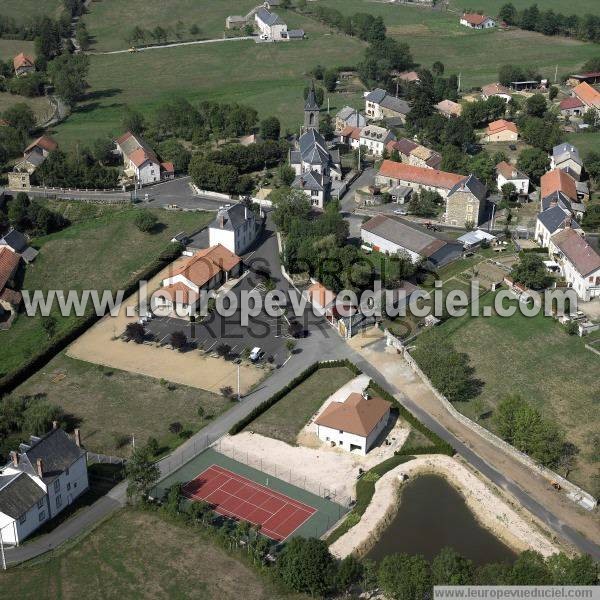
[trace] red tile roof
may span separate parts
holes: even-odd
[[[346,126],[342,131],[340,135],[343,137],[349,137],[355,140],[359,140],[360,139],[361,129],[360,127]]]
[[[318,307],[324,309],[336,299],[336,294],[318,282],[316,282],[309,287],[306,293],[310,302]]]
[[[594,88],[584,81],[573,89],[573,94],[583,102],[586,106],[591,107],[600,108],[600,93]]]
[[[4,246],[0,248],[0,291],[3,290],[8,282],[13,276],[16,271],[20,261],[20,256]]]
[[[174,170],[175,170],[173,162],[169,161],[165,162],[163,162],[161,163],[161,167],[167,172],[171,173],[172,171],[174,174]]]
[[[138,168],[142,166],[146,162],[155,160],[154,158],[147,153],[145,149],[139,148],[130,153],[128,157],[131,162]]]
[[[165,297],[170,300],[173,304],[180,303],[188,305],[195,303],[199,296],[194,290],[190,288],[182,282],[177,282],[159,289],[158,295]]]
[[[35,67],[34,59],[28,56],[21,52],[14,57],[13,61],[14,69],[16,70],[20,68],[27,67]]]
[[[49,136],[43,135],[37,139],[33,142],[25,149],[24,154],[26,154],[37,146],[48,152],[52,152],[58,148],[58,143]]]
[[[197,253],[172,273],[171,277],[182,275],[197,286],[202,287],[221,271],[229,271],[242,261],[239,257],[220,244],[204,249]]]
[[[575,97],[570,97],[561,101],[559,106],[561,110],[566,110],[571,109],[580,108],[584,106],[582,102],[579,98]]]
[[[561,250],[582,276],[586,276],[600,270],[600,256],[581,235],[571,228],[567,228],[552,236],[552,242]]]
[[[8,288],[4,288],[0,294],[0,300],[4,301],[13,306],[19,306],[22,300],[22,294],[19,292]]]
[[[499,83],[492,83],[482,87],[482,93],[486,96],[492,96],[500,94],[509,95],[511,94],[511,91],[507,88]]]
[[[544,174],[541,179],[541,194],[542,200],[553,193],[559,191],[564,193],[571,201],[577,201],[577,191],[575,179],[561,169],[555,169]]]
[[[467,21],[470,24],[475,26],[483,24],[490,17],[476,13],[465,13],[462,15],[462,19]]]
[[[318,425],[354,434],[363,437],[367,437],[391,408],[391,403],[379,397],[366,399],[359,393],[351,393],[344,402],[331,401],[314,422]]]
[[[515,166],[510,164],[505,161],[502,161],[496,165],[497,172],[502,175],[505,179],[509,180],[514,179],[529,179],[527,175],[519,171]]]
[[[447,189],[449,190],[457,184],[465,179],[465,176],[433,169],[409,165],[388,160],[384,160],[379,170],[379,175],[382,176],[428,186]]]
[[[486,130],[487,135],[491,135],[496,134],[502,131],[508,130],[518,134],[518,128],[516,124],[512,122],[502,119],[490,122]]]

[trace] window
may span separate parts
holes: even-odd
[[[57,509],[61,507],[62,503],[62,499],[60,494],[58,495],[57,495],[55,500],[56,506]]]
[[[42,509],[44,506],[44,499],[42,498],[37,504],[38,509]]]
[[[54,483],[54,491],[56,492],[60,491],[60,479],[56,479]]]
[[[71,488],[71,484],[72,483],[68,482],[66,488],[68,492]]]
[[[25,523],[27,515],[25,513],[19,517],[19,523],[21,524]]]
[[[342,434],[344,433],[343,430],[339,430],[339,433]]]
[[[45,512],[46,511],[41,511],[39,514],[39,522],[40,522],[44,521],[46,517]]]

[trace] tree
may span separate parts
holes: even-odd
[[[424,190],[419,193],[415,192],[414,191],[409,202],[409,209],[412,214],[424,217],[433,217],[438,213],[439,207],[443,201],[442,197],[436,191]]]
[[[158,440],[154,437],[149,437],[146,443],[146,447],[150,456],[154,457],[155,456],[159,453],[160,447]]]
[[[2,114],[3,119],[9,123],[9,125],[26,134],[33,130],[36,124],[35,116],[30,106],[24,103],[17,103],[6,109]]]
[[[337,69],[327,69],[324,74],[323,81],[325,88],[328,92],[332,92],[336,89],[338,73]]]
[[[143,132],[145,128],[145,124],[143,115],[138,111],[136,111],[126,106],[123,112],[122,126],[125,130],[135,134],[139,134]]]
[[[77,43],[82,50],[88,50],[91,42],[91,38],[86,26],[83,21],[79,21],[76,28],[76,39]]]
[[[444,547],[432,562],[431,569],[432,581],[433,585],[469,585],[473,583],[474,569],[472,561],[466,559],[459,554],[452,548]]]
[[[55,317],[49,314],[49,316],[42,318],[42,327],[48,339],[52,339],[56,332],[57,323]]]
[[[546,152],[539,148],[525,148],[519,155],[517,162],[517,168],[530,176],[534,182],[539,183],[541,178],[549,168],[550,164],[550,160]]]
[[[330,114],[324,113],[320,118],[320,132],[326,140],[331,140],[334,135],[334,125],[333,120]]]
[[[54,421],[61,421],[64,416],[64,412],[59,406],[53,405],[46,401],[34,401],[23,411],[22,431],[30,435],[40,436],[48,432],[52,427]]]
[[[542,258],[538,253],[526,253],[521,255],[519,262],[513,266],[510,275],[514,281],[533,289],[544,289],[550,284],[551,279],[547,271]]]
[[[559,92],[559,88],[555,85],[551,85],[548,92],[548,96],[550,101],[552,101],[557,97]]]
[[[98,138],[93,141],[91,150],[93,158],[100,163],[109,163],[113,161],[114,157],[113,151],[114,147],[114,143],[110,137],[104,137]]]
[[[509,182],[502,185],[501,190],[502,196],[505,201],[510,202],[515,201],[517,197],[517,188],[513,183]]]
[[[188,341],[186,336],[184,332],[180,330],[178,330],[171,333],[170,338],[170,343],[173,348],[181,351],[187,347]]]
[[[552,581],[552,585],[585,585],[590,586],[597,585],[598,579],[600,575],[600,564],[594,560],[590,555],[578,555],[571,558],[562,552],[552,555],[546,559],[547,567],[550,573]]]
[[[126,337],[138,344],[143,343],[145,336],[145,328],[141,323],[133,322],[127,324],[125,331]]]
[[[537,93],[527,98],[525,102],[525,108],[526,114],[536,117],[543,117],[547,109],[547,105],[545,97],[541,94]]]
[[[349,554],[339,563],[337,577],[337,586],[340,591],[348,590],[351,586],[357,583],[361,580],[363,573],[362,563],[351,554]]]
[[[152,462],[152,458],[147,447],[141,447],[134,449],[131,457],[126,464],[126,475],[128,483],[127,488],[127,497],[136,503],[145,501],[150,492],[157,482],[160,476],[160,470],[157,464]]]
[[[270,193],[269,198],[273,205],[273,218],[276,225],[282,233],[287,234],[294,218],[298,218],[305,219],[309,216],[311,208],[310,202],[306,195],[303,191],[287,188],[281,188]]]
[[[292,354],[294,349],[295,349],[296,343],[294,340],[290,339],[289,338],[286,342],[286,348],[288,352],[290,355]]]
[[[268,117],[261,122],[261,134],[264,139],[269,140],[275,140],[279,139],[281,126],[278,117],[272,116]]]
[[[27,194],[23,192],[19,192],[15,198],[8,204],[8,218],[13,227],[19,229],[27,229],[29,225],[28,210],[31,203]]]
[[[289,187],[293,182],[295,178],[295,172],[293,168],[288,164],[286,163],[279,166],[277,170],[277,174],[281,187]]]
[[[89,68],[89,57],[84,54],[78,54],[74,55],[64,54],[51,61],[48,65],[48,76],[54,85],[55,93],[67,103],[72,106],[76,101],[80,99],[88,85],[86,80]]]
[[[551,578],[548,567],[545,563],[543,556],[536,552],[530,550],[526,550],[519,555],[512,567],[510,579],[510,585],[527,585],[531,586],[538,585],[551,585]]]
[[[169,161],[173,163],[176,172],[180,173],[187,172],[191,158],[191,153],[179,142],[175,139],[167,139],[160,143],[157,148],[159,154],[163,161]]]
[[[378,582],[387,597],[397,600],[411,600],[428,598],[431,590],[431,577],[430,568],[425,558],[419,555],[412,556],[405,554],[393,554],[387,556],[381,561],[378,573]]]
[[[586,155],[584,163],[586,170],[590,176],[596,184],[600,184],[600,152],[596,151],[591,151]]]
[[[152,232],[155,228],[157,226],[158,220],[157,216],[153,213],[147,210],[139,210],[134,219],[134,224],[141,232],[148,233]]]
[[[498,14],[498,18],[503,21],[505,21],[508,25],[512,25],[516,24],[517,20],[517,11],[515,7],[512,3],[507,3],[500,7]]]
[[[445,67],[443,63],[439,61],[435,61],[432,65],[431,72],[437,77],[442,77],[444,73],[445,69]]]
[[[315,538],[304,538],[296,537],[286,544],[277,562],[277,572],[282,582],[291,590],[301,593],[306,593],[312,596],[323,596],[332,590],[336,574],[336,564],[325,542]]]

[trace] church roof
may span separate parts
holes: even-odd
[[[314,88],[314,84],[311,84],[305,105],[305,111],[316,111],[320,110],[320,106],[317,102]]]

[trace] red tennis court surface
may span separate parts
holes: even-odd
[[[276,541],[281,541],[287,538],[317,511],[313,508],[228,470],[216,465],[212,465],[183,487],[182,492],[188,498],[194,500],[203,500],[212,505],[218,514],[261,525],[261,533]]]

